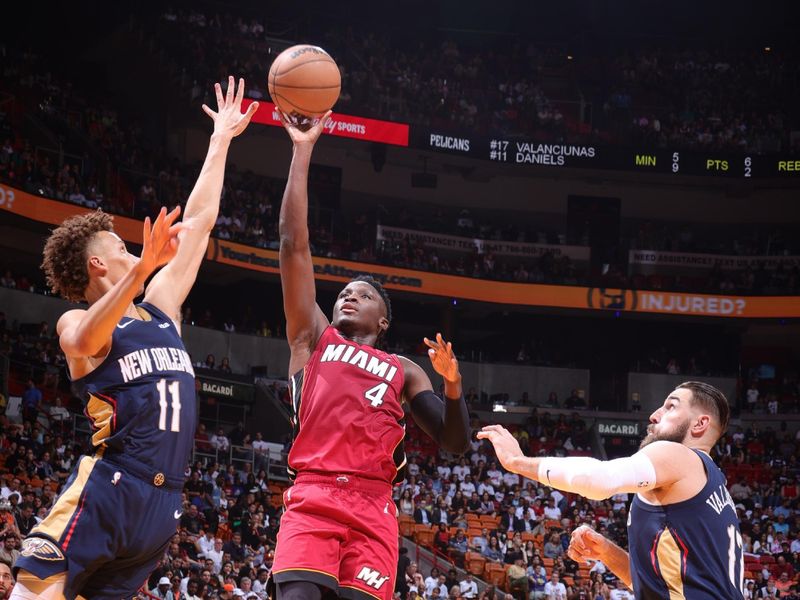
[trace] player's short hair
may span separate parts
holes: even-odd
[[[86,214],[70,217],[52,232],[45,244],[41,266],[46,276],[47,282],[53,292],[73,302],[85,301],[85,290],[89,283],[89,274],[87,266],[87,248],[95,234],[101,231],[113,231],[113,217],[100,209]]]
[[[730,415],[730,408],[726,397],[723,392],[711,385],[703,382],[695,381],[689,381],[679,384],[676,389],[689,389],[692,393],[691,402],[699,406],[704,410],[713,415],[718,421],[720,428],[720,434],[724,434],[728,427]]]

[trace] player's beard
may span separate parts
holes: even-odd
[[[649,432],[643,439],[640,444],[640,449],[656,441],[668,441],[682,443],[691,424],[688,418],[684,422],[676,426],[672,431],[664,432]]]

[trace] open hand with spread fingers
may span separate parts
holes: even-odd
[[[245,89],[245,82],[243,78],[239,79],[238,90],[234,94],[235,84],[233,76],[229,76],[227,91],[224,97],[220,83],[215,83],[215,91],[217,103],[217,112],[204,104],[202,106],[203,110],[214,122],[214,133],[222,135],[231,139],[242,133],[246,128],[259,106],[259,102],[253,102],[244,114],[240,111]]]
[[[178,234],[186,226],[182,223],[175,223],[181,212],[180,205],[168,213],[163,206],[152,225],[149,217],[145,218],[143,226],[143,243],[141,255],[136,267],[148,275],[174,258],[177,253],[179,244]]]
[[[447,381],[455,383],[460,381],[461,377],[457,360],[452,350],[452,344],[445,341],[440,333],[437,333],[435,342],[425,337],[424,342],[428,347],[428,354],[435,371],[441,375]]]

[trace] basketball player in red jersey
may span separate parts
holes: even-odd
[[[433,368],[444,377],[445,400],[433,393],[431,382],[422,368],[410,360],[377,349],[391,322],[391,304],[383,287],[371,277],[360,277],[349,282],[336,298],[331,323],[317,304],[307,219],[307,179],[313,147],[324,128],[330,112],[304,132],[284,118],[284,124],[293,142],[293,156],[280,214],[280,267],[290,355],[289,371],[294,413],[294,441],[289,456],[290,474],[295,476],[295,485],[286,491],[272,574],[279,600],[319,600],[324,593],[352,600],[389,599],[393,596],[398,555],[398,526],[391,488],[405,462],[403,449],[405,404],[420,427],[446,450],[461,455],[469,445],[468,413],[463,397],[460,372],[451,347],[438,333],[434,342],[425,338]]]

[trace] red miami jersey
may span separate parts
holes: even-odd
[[[335,327],[329,326],[322,334],[308,362],[303,369],[291,377],[290,388],[292,398],[294,438],[288,459],[288,470],[291,477],[303,471],[332,474],[348,474],[394,483],[406,462],[403,442],[405,434],[404,410],[401,401],[404,382],[404,370],[397,356],[348,340]]]

